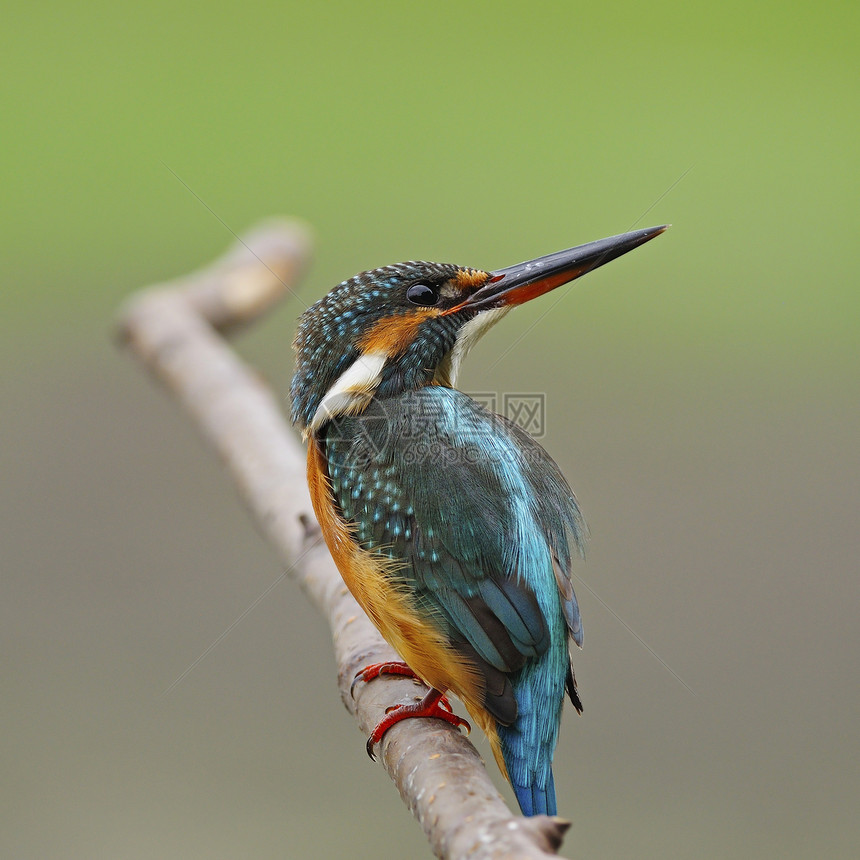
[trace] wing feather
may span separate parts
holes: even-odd
[[[528,659],[539,657],[549,648],[552,626],[546,612],[556,613],[579,645],[582,630],[569,573],[571,561],[568,539],[581,543],[582,523],[574,497],[553,461],[528,435],[455,390],[435,387],[373,402],[363,415],[332,420],[325,429],[325,446],[334,497],[363,547],[402,562],[397,575],[420,607],[435,618],[456,648],[473,659],[485,681],[485,706],[503,725],[512,722],[518,712],[509,677],[516,674]]]

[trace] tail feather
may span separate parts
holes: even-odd
[[[531,661],[512,679],[513,689],[517,704],[517,717],[510,726],[497,724],[499,747],[512,785],[523,815],[556,815],[556,798],[552,767],[552,761],[557,741],[569,661],[565,641],[558,648],[552,648],[536,661]]]
[[[551,765],[556,738],[557,720],[550,718],[550,736],[541,743],[529,743],[523,732],[522,722],[529,722],[521,717],[513,726],[497,726],[498,735],[509,778],[523,815],[555,815],[557,811],[554,780]]]
[[[512,783],[513,788],[523,815],[529,816],[536,815],[546,815],[553,816],[557,814],[556,798],[553,774],[550,768],[546,785],[542,789],[536,782],[529,785],[520,785]]]

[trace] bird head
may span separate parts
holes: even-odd
[[[483,333],[515,306],[538,297],[622,255],[664,232],[665,225],[631,232],[590,243],[495,271],[428,262],[405,262],[367,271],[342,282],[302,315],[294,343],[297,365],[291,388],[293,421],[306,432],[317,432],[331,417],[361,413],[374,397],[386,397],[432,384],[454,386],[462,358]]]

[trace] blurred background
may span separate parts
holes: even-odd
[[[860,467],[860,297],[858,293],[858,6],[834,1],[806,9],[775,2],[453,3],[155,3],[12,4],[2,34],[0,377],[0,625],[3,689],[0,853],[9,858],[286,858],[428,856],[426,843],[338,700],[327,630],[288,580],[232,625],[281,574],[216,461],[175,406],[111,340],[112,316],[129,292],[206,264],[260,218],[280,213],[303,217],[316,231],[316,262],[299,292],[237,344],[286,402],[295,317],[334,284],[357,271],[404,259],[430,259],[493,268],[633,228],[671,222],[673,229],[645,248],[510,316],[474,351],[461,382],[466,391],[546,393],[546,445],[579,494],[593,537],[578,589],[587,635],[576,665],[586,712],[567,711],[556,766],[560,813],[574,821],[564,852],[570,857],[845,858],[860,855],[860,686],[857,682]],[[217,640],[179,684],[164,691]]]

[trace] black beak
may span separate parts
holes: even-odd
[[[467,299],[447,312],[449,313],[463,308],[484,309],[518,305],[544,294],[593,270],[621,256],[654,238],[666,230],[669,225],[663,225],[614,236],[548,255],[492,272],[489,280]]]

